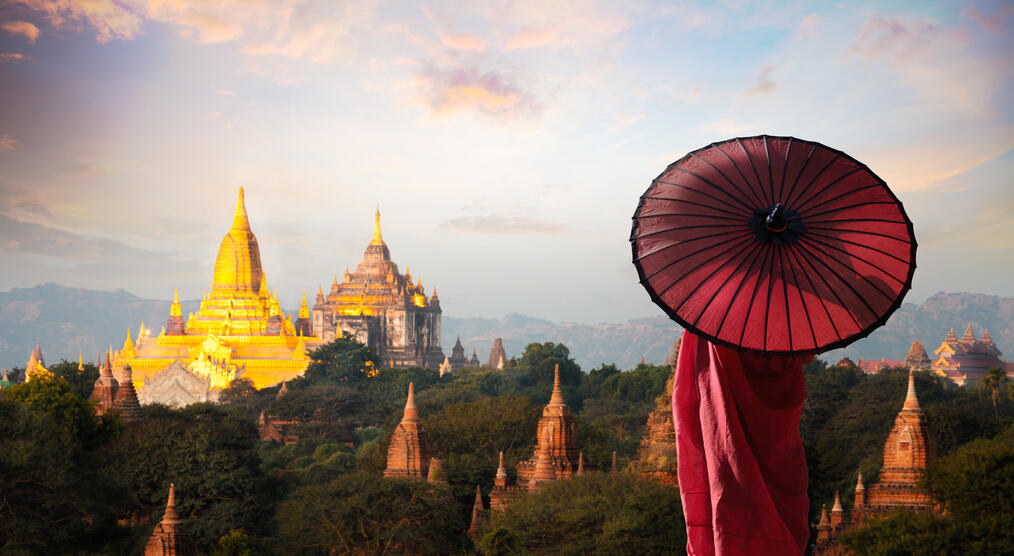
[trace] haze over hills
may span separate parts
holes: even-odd
[[[121,346],[128,326],[135,335],[140,321],[156,335],[168,315],[169,300],[142,299],[121,289],[111,292],[70,288],[51,283],[29,288],[15,288],[8,292],[0,292],[0,367],[23,366],[34,343],[41,342],[47,363],[76,359],[83,352],[86,361],[94,361],[97,353],[112,344],[115,349]],[[614,363],[621,368],[633,368],[643,356],[648,362],[662,363],[681,329],[662,315],[633,319],[620,323],[589,324],[558,322],[513,313],[499,319],[477,317],[467,318],[443,316],[442,339],[444,352],[449,355],[456,337],[460,336],[468,354],[475,350],[484,363],[494,339],[502,337],[509,357],[519,356],[528,343],[552,341],[566,344],[582,369],[589,370],[603,363]],[[884,327],[849,347],[824,354],[822,358],[832,363],[847,355],[853,359],[902,359],[913,340],[922,341],[930,355],[952,326],[960,336],[967,323],[971,323],[978,337],[986,327],[1006,359],[1014,358],[1014,298],[980,294],[939,292],[920,304],[904,304]],[[184,314],[197,309],[198,300],[181,300]]]

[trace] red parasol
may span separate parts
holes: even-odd
[[[652,300],[687,329],[715,343],[745,350],[784,355],[815,353],[848,345],[886,322],[910,288],[915,266],[916,243],[912,224],[898,199],[872,170],[846,154],[817,143],[789,137],[758,136],[721,141],[690,153],[662,171],[642,196],[633,217],[631,237],[634,265]]]

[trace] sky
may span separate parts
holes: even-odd
[[[0,4],[0,289],[50,282],[170,300],[174,288],[191,300],[210,287],[215,252],[232,219],[238,187],[242,185],[270,287],[288,308],[361,261],[378,204],[393,260],[439,293],[445,315],[498,317],[512,311],[558,321],[611,322],[661,314],[638,283],[630,257],[630,219],[640,195],[667,164],[716,140],[766,133],[815,140],[853,155],[890,183],[916,225],[919,268],[907,300],[918,302],[940,290],[1014,295],[1014,4],[999,2],[613,2],[413,2],[258,0],[9,0]]]

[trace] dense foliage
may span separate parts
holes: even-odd
[[[678,490],[634,475],[594,473],[564,481],[549,483],[537,491],[518,495],[502,514],[494,514],[486,536],[479,542],[487,554],[499,554],[504,540],[515,536],[528,551],[538,554],[671,554],[679,552],[687,540]]]
[[[142,423],[124,427],[114,415],[98,417],[87,398],[99,370],[65,362],[53,366],[54,379],[3,389],[0,403],[0,553],[137,553],[164,511],[169,482],[176,483],[178,511],[204,553],[237,554],[354,552],[363,553],[570,553],[670,553],[682,551],[684,532],[677,490],[625,474],[594,473],[516,496],[506,512],[491,517],[475,547],[465,537],[477,484],[487,501],[501,449],[512,481],[517,463],[533,456],[537,420],[551,392],[554,366],[559,365],[564,396],[576,420],[577,442],[589,466],[607,470],[615,450],[621,472],[636,453],[647,419],[672,369],[645,363],[626,371],[609,364],[583,372],[562,343],[531,344],[502,370],[470,367],[442,377],[434,370],[380,368],[368,348],[344,337],[312,351],[307,374],[286,386],[258,389],[242,378],[223,391],[220,404],[199,404],[180,410],[146,405]],[[947,518],[901,513],[850,535],[847,541],[865,553],[902,554],[907,551],[981,553],[1010,551],[1014,428],[1014,385],[998,376],[977,386],[959,387],[927,373],[916,373],[917,391],[941,459],[927,471],[926,489],[947,508]],[[801,426],[809,463],[812,507],[829,504],[838,490],[848,508],[859,469],[868,484],[877,479],[884,441],[904,398],[908,373],[894,368],[869,377],[852,368],[829,367],[818,361],[806,368],[807,394]],[[422,423],[443,466],[445,484],[380,479],[391,434],[402,415],[409,383],[413,383]],[[286,423],[289,444],[256,441],[260,415]]]

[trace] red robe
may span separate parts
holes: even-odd
[[[696,556],[744,554],[755,555],[801,555],[809,538],[806,458],[798,429],[804,396],[803,357],[765,356],[726,349],[685,331],[679,353],[673,401],[678,454],[678,476],[688,535],[687,553]]]

